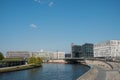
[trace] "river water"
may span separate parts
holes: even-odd
[[[43,66],[39,68],[32,69],[19,71],[4,73],[0,73],[0,80],[76,80],[76,79],[90,69],[89,68],[89,67],[83,65],[77,64],[43,64]]]

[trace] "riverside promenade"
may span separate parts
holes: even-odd
[[[25,65],[21,65],[17,66],[9,67],[0,68],[0,73],[9,72],[22,70],[34,68],[39,67],[42,65],[32,64],[27,64]]]
[[[97,68],[98,70],[97,78],[96,76],[95,80],[120,80],[120,63],[112,62],[107,62],[108,64],[112,66],[112,70],[106,70],[104,67],[102,68],[98,66]]]
[[[120,80],[120,63],[113,62],[109,62],[97,61],[91,61],[87,60],[86,63],[86,64],[95,66],[92,68],[85,74],[76,80]]]
[[[111,66],[112,64],[113,69],[108,71],[106,71],[106,79],[104,80],[120,80],[120,63],[112,62],[108,62]]]

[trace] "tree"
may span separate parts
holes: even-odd
[[[40,57],[34,58],[36,57],[30,57],[28,60],[28,64],[41,64],[42,63],[42,59]]]
[[[0,60],[4,59],[4,57],[1,51],[0,53]]]
[[[37,59],[38,63],[42,63],[43,61],[43,59],[39,57],[37,57]]]
[[[32,64],[35,63],[36,59],[35,57],[31,57],[29,58],[28,59],[28,64]]]

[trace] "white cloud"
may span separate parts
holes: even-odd
[[[33,0],[36,2],[40,4],[46,4],[50,7],[52,7],[54,4],[55,3],[51,0]]]
[[[43,1],[39,0],[33,0],[36,2],[41,3]]]
[[[53,6],[54,2],[49,2],[48,6],[51,7]]]
[[[38,0],[38,3],[41,3],[41,0]]]
[[[30,24],[30,27],[33,28],[37,28],[37,25],[34,24]]]

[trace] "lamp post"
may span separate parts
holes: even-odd
[[[74,44],[75,43],[71,43],[71,59],[73,56],[72,52],[73,52],[72,48]]]

